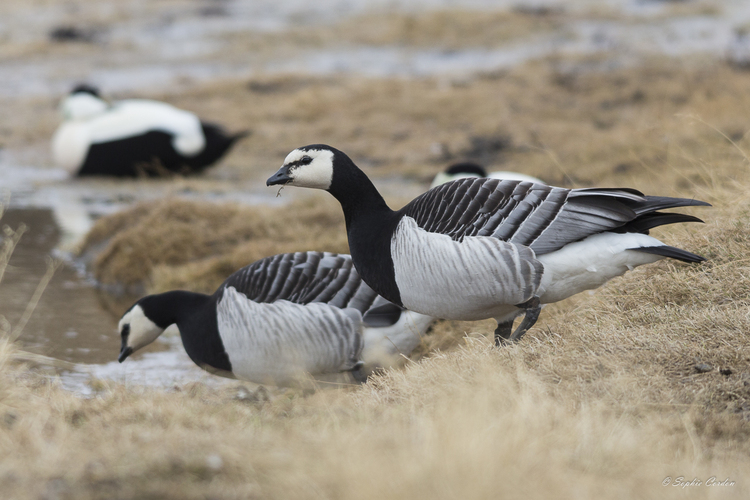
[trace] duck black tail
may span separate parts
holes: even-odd
[[[201,122],[202,129],[205,137],[205,147],[201,153],[193,157],[186,158],[185,162],[193,171],[199,172],[219,160],[233,145],[238,140],[249,135],[250,131],[243,131],[229,136],[221,126],[205,122]]]

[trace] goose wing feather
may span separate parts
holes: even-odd
[[[675,198],[646,196],[636,190],[599,188],[571,190],[523,181],[467,178],[454,181],[432,189],[403,208],[401,213],[414,219],[419,227],[429,232],[445,234],[458,241],[467,236],[488,236],[530,247],[539,255],[555,251],[572,242],[581,240],[591,235],[624,227],[641,216],[661,209],[685,206],[709,205],[698,200]],[[644,225],[635,224],[634,228],[643,228]],[[673,219],[663,218],[665,224]]]
[[[309,251],[275,255],[260,260],[232,274],[219,289],[218,293],[231,286],[251,300],[260,303],[269,303],[284,299],[297,304],[308,304],[314,302],[324,303],[340,308],[354,308],[364,316],[372,309],[390,303],[381,297],[362,281],[353,265],[350,255]]]

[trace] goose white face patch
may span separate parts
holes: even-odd
[[[333,152],[329,150],[309,150],[307,151],[296,149],[289,154],[285,159],[282,167],[289,167],[288,174],[292,180],[287,185],[302,187],[314,188],[326,190],[330,187],[333,176]]]
[[[118,331],[122,333],[124,325],[129,325],[129,333],[126,345],[136,351],[154,341],[164,330],[148,319],[140,305],[136,305],[122,317],[118,325]]]

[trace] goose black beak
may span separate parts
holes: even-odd
[[[292,181],[292,179],[289,174],[289,166],[283,166],[272,176],[266,182],[267,186],[282,184],[286,184]]]
[[[129,355],[133,353],[133,351],[132,347],[127,346],[123,346],[119,356],[118,360],[121,364]]]

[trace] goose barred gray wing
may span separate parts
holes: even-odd
[[[661,224],[701,220],[689,215],[657,212],[662,209],[686,206],[709,205],[704,202],[690,199],[646,196],[634,189],[566,189],[528,182],[482,178],[478,179],[461,179],[435,188],[415,199],[401,210],[403,214],[413,218],[419,227],[429,232],[444,234],[459,242],[466,236],[490,236],[505,241],[531,247],[538,256],[555,251],[570,243],[604,231],[648,233],[649,229]]]
[[[367,326],[386,326],[396,322],[402,309],[381,297],[362,281],[353,265],[350,255],[325,252],[308,251],[275,255],[260,260],[235,273],[227,279],[217,292],[222,294],[224,289],[231,286],[252,300],[259,303],[270,303],[280,300],[285,300],[298,304],[308,304],[314,302],[324,303],[340,308],[355,308],[362,314]]]

